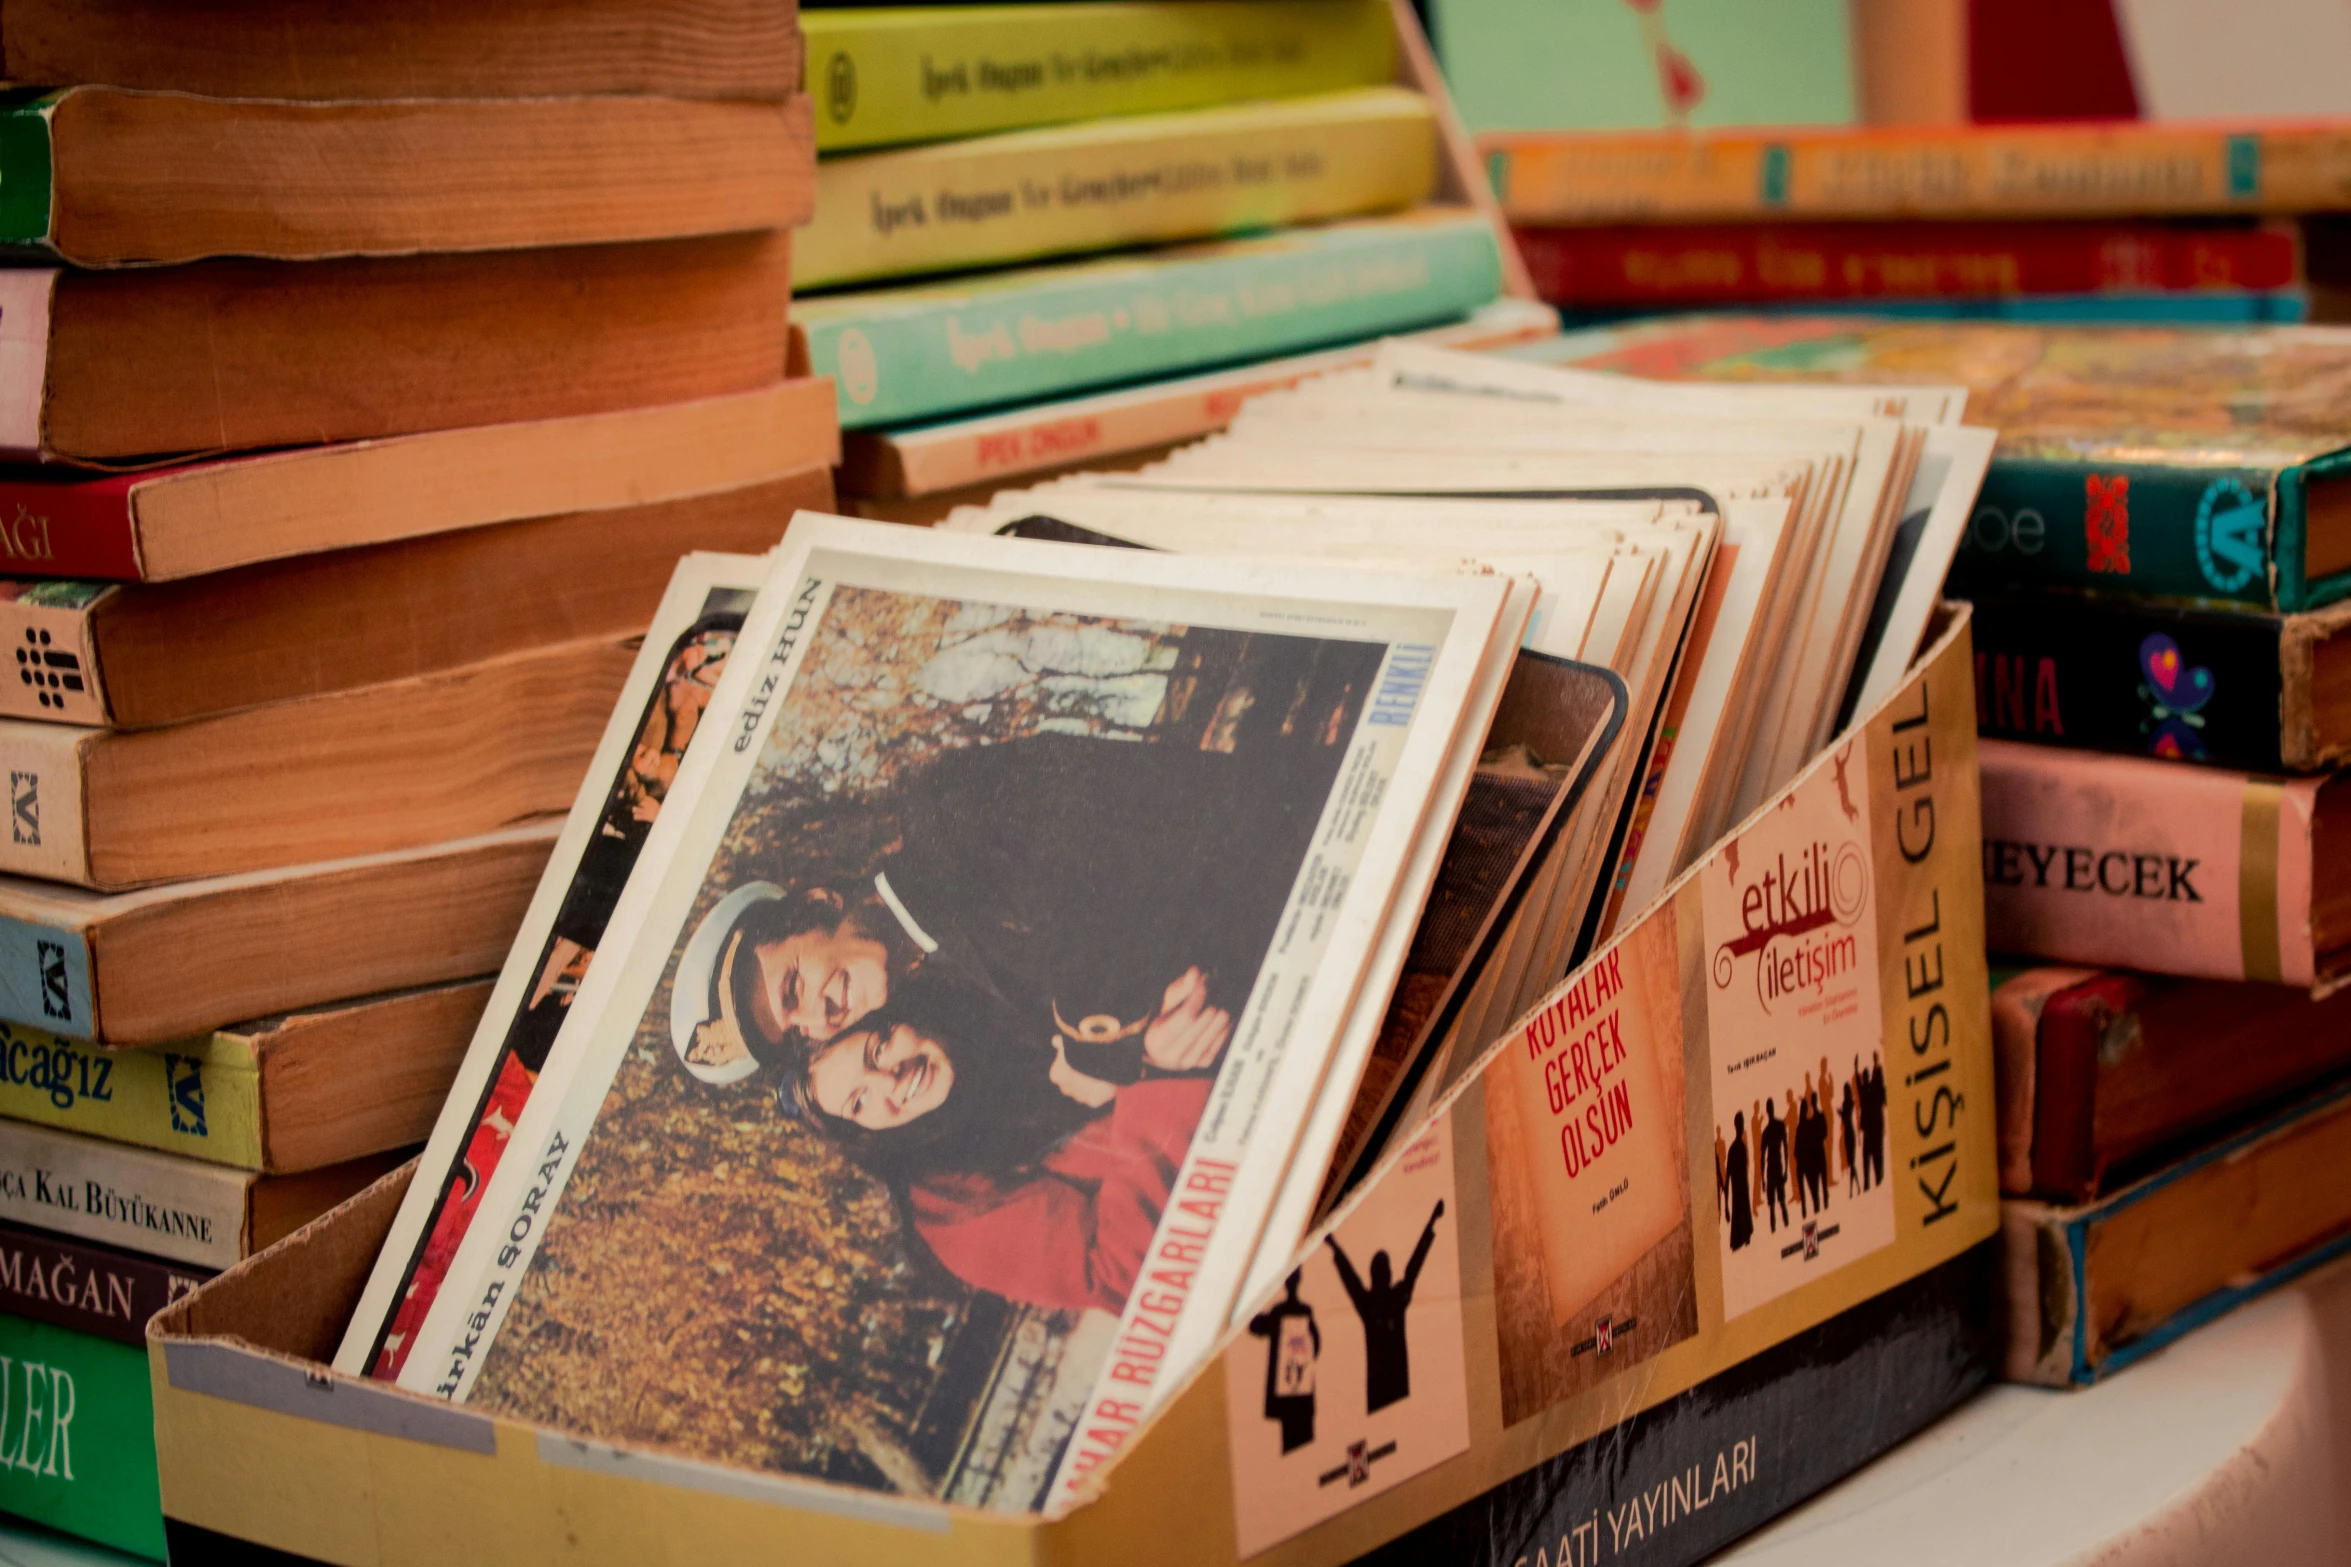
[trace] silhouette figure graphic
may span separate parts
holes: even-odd
[[[1847,1179],[1849,1196],[1858,1195],[1860,1170],[1855,1147],[1855,1091],[1853,1082],[1849,1079],[1843,1088],[1839,1112],[1842,1147],[1842,1165]]]
[[[1323,1347],[1313,1308],[1299,1298],[1302,1270],[1293,1270],[1286,1282],[1284,1297],[1251,1319],[1247,1331],[1268,1340],[1268,1360],[1263,1405],[1265,1417],[1280,1424],[1283,1454],[1313,1443],[1315,1427],[1315,1364]]]
[[[1858,1113],[1863,1153],[1863,1186],[1865,1190],[1881,1184],[1885,1180],[1886,1095],[1882,1057],[1873,1052],[1872,1066],[1858,1073]]]
[[[1439,1199],[1399,1280],[1392,1279],[1389,1255],[1384,1249],[1372,1255],[1368,1287],[1335,1237],[1327,1237],[1341,1280],[1362,1323],[1365,1341],[1367,1413],[1373,1413],[1410,1396],[1409,1347],[1404,1322],[1418,1278],[1433,1243],[1435,1227],[1446,1207]]]
[[[1765,1123],[1758,1139],[1767,1216],[1774,1234],[1783,1223],[1792,1223],[1787,1207],[1789,1125],[1779,1116],[1776,1104],[1765,1101]]]
[[[1718,1176],[1718,1201],[1726,1201],[1730,1249],[1737,1251],[1750,1243],[1753,1229],[1753,1216],[1749,1180],[1749,1153],[1744,1112],[1735,1112],[1732,1137]]]

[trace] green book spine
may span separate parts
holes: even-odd
[[[1500,263],[1494,231],[1480,218],[1356,225],[1162,254],[1155,258],[1006,274],[969,286],[920,288],[808,301],[794,306],[813,373],[835,379],[844,429],[894,425],[1313,347],[1451,319],[1492,300],[1500,291]]]
[[[2056,457],[1995,455],[1950,575],[1951,592],[1963,598],[1980,589],[2035,587],[2087,588],[2271,613],[2297,612],[2351,593],[2351,573],[2307,583],[2303,574],[2303,467],[2223,467]]]
[[[957,138],[1100,117],[1183,109],[1389,82],[1394,73],[1394,33],[1386,0],[1077,0],[1073,3],[828,9],[802,12],[820,152]]]
[[[12,92],[0,94],[0,246],[46,248],[51,226],[52,170],[50,116],[56,95],[42,92]]]
[[[0,1313],[0,1510],[157,1560],[165,1556],[148,1360],[144,1349]]]

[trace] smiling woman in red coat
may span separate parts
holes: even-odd
[[[1036,1045],[983,997],[958,987],[909,981],[887,1010],[782,1066],[779,1099],[892,1189],[913,1232],[946,1270],[973,1287],[1042,1308],[1122,1310],[1170,1198],[1232,1024],[1228,1014],[1209,1005],[1200,974],[1190,970],[1167,989],[1160,1026],[1127,1043],[1133,1058],[1111,1079],[1078,1072],[1058,1041]]]

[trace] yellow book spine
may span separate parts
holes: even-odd
[[[1051,4],[809,10],[802,13],[820,151],[828,152],[964,137],[1108,116],[1161,112],[1255,99],[1284,98],[1392,80],[1395,67],[1394,27],[1386,0],[1078,0]]]
[[[237,1035],[222,1033],[163,1047],[113,1050],[19,1025],[0,1023],[0,1116],[250,1170],[263,1168],[263,1114],[259,1065]]]
[[[1677,222],[1770,218],[1855,219],[1913,216],[1960,218],[2289,213],[2342,207],[2351,200],[2351,131],[2329,126],[2182,127],[2137,125],[1703,136],[1498,134],[1480,138],[1490,176],[1511,220],[1524,223]]]
[[[1404,89],[1382,87],[1235,108],[1140,116],[827,161],[819,166],[816,220],[794,240],[795,285],[810,288],[881,278],[1025,261],[1133,244],[1159,243],[1401,208],[1427,196],[1438,170],[1435,122],[1426,101]]]

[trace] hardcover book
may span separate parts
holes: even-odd
[[[2289,616],[2240,611],[2194,609],[2111,594],[1997,588],[1976,593],[1979,727],[1989,736],[2255,771],[2308,770],[2331,765],[2351,753],[2351,602]]]
[[[2289,289],[2304,281],[2300,237],[2291,223],[2176,226],[2144,222],[1794,223],[1616,225],[1592,227],[1519,226],[1514,235],[1540,295],[1555,304],[1584,308],[1731,305],[1839,300],[1982,299],[2033,296]]]
[[[2351,1249],[2351,1196],[2338,1174],[2351,1154],[2351,1083],[2338,1082],[2328,1090],[2214,1141],[2108,1195],[2074,1206],[2013,1198],[2001,1204],[2009,1322],[2005,1373],[2009,1379],[2055,1386],[2083,1386],[2119,1371],[2234,1306],[2268,1292]]]
[[[1287,100],[1128,116],[826,160],[817,171],[816,216],[795,245],[792,280],[804,290],[891,277],[1038,260],[1058,255],[1200,238],[1408,207],[1430,196],[1438,174],[1438,126],[1426,99],[1405,88],[1377,85]]]
[[[1600,134],[1505,130],[1480,136],[1495,191],[1514,222],[1548,223],[1900,218],[2063,218],[2279,214],[2339,210],[2351,199],[2351,135],[2334,119],[2154,124],[2100,120],[2066,124],[1714,130],[1697,137],[1671,130]]]
[[[852,431],[904,423],[1436,323],[1494,301],[1502,283],[1495,231],[1481,216],[1434,208],[1382,221],[1341,224],[1118,259],[802,301],[792,311],[796,364],[835,381],[841,425]]]
[[[802,376],[738,394],[610,412],[293,448],[115,474],[17,468],[0,473],[0,564],[11,574],[48,578],[167,581],[265,561],[521,520],[683,501],[709,493],[779,482],[840,457],[829,386]]]
[[[619,638],[560,643],[435,673],[141,731],[93,729],[26,720],[0,720],[0,764],[9,774],[10,833],[0,843],[0,871],[105,890],[387,852],[478,834],[567,805],[633,654]],[[256,798],[269,802],[266,816],[253,813]]]
[[[491,972],[502,959],[555,839],[556,825],[544,818],[484,835],[383,854],[194,880],[111,894],[12,877],[0,877],[0,1020],[68,1038],[116,1046],[163,1045],[248,1019]]]
[[[2116,971],[2045,968],[2016,973],[1993,991],[1993,1020],[2001,1087],[2001,1166],[2003,1194],[2080,1203],[2142,1173],[2202,1131],[2286,1095],[2351,1062],[2351,991],[2315,1000],[2305,991],[2264,983],[2166,978]]]
[[[0,1116],[270,1174],[298,1172],[417,1143],[429,1130],[488,995],[487,981],[467,980],[234,1025],[160,1047],[113,1049],[0,1022]]]
[[[122,267],[242,255],[292,260],[622,242],[793,227],[810,217],[814,152],[808,100],[722,101],[617,95],[337,102],[258,101],[87,86],[0,96],[0,246],[85,267]]]
[[[0,456],[91,465],[582,415],[761,389],[779,378],[791,275],[789,236],[757,233],[631,244],[293,262],[236,259],[104,272],[21,269],[0,272],[0,312],[10,324],[0,368]]]
[[[1998,586],[2083,588],[2295,614],[2351,594],[2351,460],[2343,436],[2351,415],[2351,331],[2326,327],[2094,330],[1985,324],[1891,324],[1829,318],[1714,318],[1607,329],[1518,350],[1549,360],[1642,374],[1731,380],[1960,381],[1972,389],[1971,416],[2000,430],[2001,442],[1954,569],[1953,589],[1974,595]]]
[[[2332,987],[2351,965],[2351,845],[2346,845],[2346,793],[2339,779],[2282,778],[1985,739],[1983,744],[1984,856],[1988,930],[1994,949],[2062,962],[2120,966],[2193,977]]]
[[[648,504],[566,514],[294,557],[167,583],[0,579],[0,647],[15,650],[13,683],[0,662],[0,716],[121,729],[141,729],[426,675],[592,636],[629,637],[644,631],[671,564],[689,548],[765,549],[794,510],[831,501],[831,471],[820,462],[773,481]]]
[[[1171,111],[1387,83],[1395,72],[1396,41],[1385,0],[1057,0],[1053,3],[816,9],[802,15],[817,100],[816,147],[825,152],[941,140],[1117,115]]]

